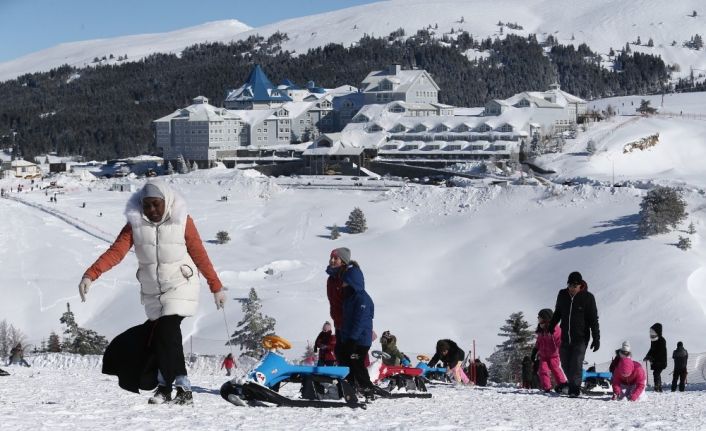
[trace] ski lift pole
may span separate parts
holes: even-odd
[[[475,339],[473,339],[472,355],[471,370],[471,379],[474,384],[477,384],[477,374],[476,363],[475,359],[476,359]]]

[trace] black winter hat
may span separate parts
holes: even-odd
[[[653,330],[657,333],[657,335],[661,337],[662,335],[662,324],[660,323],[656,323],[649,328]]]
[[[573,271],[575,272],[570,273],[568,277],[567,284],[573,285],[581,283],[583,280],[582,275],[577,271]]]
[[[437,342],[436,349],[437,352],[448,351],[450,350],[450,344],[445,340],[440,340]]]
[[[538,316],[541,320],[548,321],[552,319],[553,315],[553,310],[549,309],[550,308],[546,308],[539,311]]]

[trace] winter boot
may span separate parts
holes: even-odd
[[[172,401],[171,394],[171,388],[164,386],[158,386],[155,391],[153,396],[148,399],[148,404],[163,404]]]
[[[180,387],[176,387],[176,394],[174,398],[169,404],[184,405],[189,405],[193,406],[193,402],[192,393],[190,390],[185,390]]]

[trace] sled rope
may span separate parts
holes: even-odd
[[[224,307],[222,308],[221,308],[223,315],[226,332],[226,343],[229,347],[229,349],[232,356],[233,354],[232,344],[230,342],[230,331],[228,325]]]

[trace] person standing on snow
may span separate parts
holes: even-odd
[[[661,372],[667,367],[667,356],[666,341],[662,336],[662,326],[660,323],[656,323],[650,327],[650,332],[651,346],[644,359],[644,361],[650,361],[653,372],[654,380],[654,392],[662,392]]]
[[[343,275],[347,269],[347,265],[350,261],[351,254],[349,248],[341,247],[331,251],[329,260],[329,264],[326,269],[328,276],[326,286],[330,309],[330,316],[332,320],[336,335],[338,336],[343,325]],[[340,363],[340,348],[343,344],[336,344],[334,354]]]
[[[332,366],[336,364],[335,348],[336,344],[336,338],[332,331],[331,322],[326,321],[323,326],[321,331],[317,337],[314,344],[314,352],[318,352],[318,359],[317,366]]]
[[[561,330],[559,326],[555,327],[553,332],[548,332],[548,326],[553,316],[552,309],[541,309],[538,314],[538,326],[536,332],[536,342],[535,346],[539,362],[539,368],[538,373],[541,389],[548,393],[552,389],[550,373],[559,386],[563,386],[567,384],[567,379],[561,367],[560,360]]]
[[[367,398],[372,398],[374,390],[365,362],[373,339],[374,302],[365,289],[364,276],[357,262],[351,260],[351,254],[349,248],[339,248],[332,251],[328,271],[330,276],[329,268],[340,279],[342,290],[342,315],[341,326],[336,333],[337,360],[339,364],[351,368],[347,380],[355,387]]]
[[[684,392],[687,373],[688,351],[683,346],[683,344],[680,340],[677,344],[677,349],[673,351],[672,357],[674,361],[673,379],[672,380],[671,391],[675,392],[677,386],[677,382],[679,379],[679,391]]]
[[[192,218],[188,215],[185,201],[176,191],[160,180],[151,180],[128,200],[125,212],[127,222],[114,242],[84,274],[79,286],[79,292],[83,303],[93,281],[119,263],[134,245],[138,264],[137,278],[140,283],[141,298],[152,329],[149,347],[156,357],[158,369],[158,386],[149,403],[156,404],[168,402],[176,404],[193,404],[191,388],[185,365],[180,324],[184,317],[192,316],[197,312],[200,282],[198,271],[206,278],[218,310],[225,305],[226,299],[223,287],[211,263]],[[173,383],[176,387],[176,397],[171,399]]]
[[[449,339],[437,340],[435,355],[431,359],[427,365],[431,368],[436,367],[437,362],[441,361],[446,369],[447,367],[447,375],[453,378],[456,382],[461,383],[468,384],[470,381],[462,368],[463,362],[465,358],[465,353],[455,342]]]
[[[225,358],[223,362],[222,361],[221,369],[225,368],[226,370],[226,376],[231,376],[231,371],[234,367],[235,365],[235,361],[232,353],[229,353]]]
[[[582,378],[582,368],[586,350],[592,336],[591,349],[595,352],[600,348],[600,337],[597,308],[595,298],[588,290],[588,286],[578,271],[569,274],[566,288],[560,290],[557,296],[554,314],[548,326],[549,333],[553,333],[556,325],[560,322],[562,334],[560,352],[561,365],[568,382],[567,386],[559,385],[558,389],[562,392],[568,385],[568,393],[570,397],[579,397]]]
[[[619,354],[615,363],[615,367],[613,372],[611,381],[613,390],[613,400],[619,400],[626,398],[631,401],[637,401],[644,391],[646,383],[646,376],[645,372],[639,363],[633,360],[630,356],[626,356]],[[627,341],[622,344],[625,345]]]

